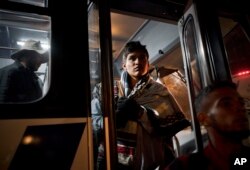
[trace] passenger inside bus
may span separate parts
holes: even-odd
[[[105,169],[104,167],[100,167],[105,165],[99,165],[101,164],[105,164],[102,162],[100,163],[96,161],[99,161],[98,157],[102,157],[105,155],[99,155],[98,156],[99,152],[98,150],[102,150],[103,148],[103,140],[104,138],[103,125],[102,106],[101,83],[97,83],[99,84],[96,84],[92,92],[92,95],[93,97],[91,101],[91,113],[92,119],[93,137],[93,146],[94,152],[93,150],[94,156],[94,162],[95,169]],[[101,152],[100,154],[104,152],[105,151]]]
[[[238,94],[236,84],[228,81],[224,81],[216,83],[212,85],[208,86],[201,91],[197,97],[195,103],[199,122],[206,128],[208,135],[208,141],[202,153],[198,152],[182,156],[173,161],[165,170],[168,170],[200,169],[206,170],[207,169],[227,170],[232,169],[250,169],[250,165],[249,161],[250,159],[249,130],[249,121],[243,98]],[[244,158],[245,162],[242,162],[242,158]]]
[[[149,74],[149,69],[148,52],[145,45],[143,45],[138,41],[131,41],[126,44],[123,57],[123,70],[120,81],[117,81],[118,93],[119,98],[116,103],[116,109],[115,114],[116,118],[117,138],[117,145],[119,168],[117,169],[154,169],[158,167],[162,167],[174,159],[175,155],[173,149],[171,138],[179,131],[189,126],[189,122],[185,117],[175,100],[166,87],[152,79]],[[92,117],[94,129],[99,134],[99,128],[103,127],[102,114],[101,112],[97,113],[98,109],[93,105],[100,107],[96,102],[93,101],[92,110],[96,114]],[[98,150],[97,169],[103,169],[105,160],[103,147],[101,143]],[[102,90],[98,90],[95,92],[99,92]]]
[[[0,102],[12,103],[13,102],[30,102],[41,98],[43,94],[43,89],[42,91],[43,84],[41,80],[35,73],[38,69],[42,63],[48,62],[48,52],[43,52],[40,42],[35,41],[31,40],[27,40],[22,48],[22,49],[12,54],[11,57],[15,62],[0,69]]]

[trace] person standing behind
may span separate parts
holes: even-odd
[[[172,162],[165,170],[211,170],[209,169],[218,170],[230,170],[234,169],[241,170],[250,170],[250,147],[243,143],[249,136],[249,122],[247,113],[244,105],[244,101],[237,91],[236,84],[226,81],[222,81],[208,86],[201,91],[196,99],[196,109],[199,122],[206,127],[208,138],[208,145],[204,148],[203,153],[193,153],[189,155],[183,155]],[[246,161],[241,162],[242,158]]]
[[[48,62],[48,52],[43,53],[39,53],[42,48],[40,43],[32,40],[28,40],[24,45],[22,49],[18,51],[11,55],[11,57],[15,62],[0,69],[0,103],[26,102],[30,102],[38,99],[42,97],[43,93],[42,88],[42,82],[38,76],[36,75],[35,71],[37,71],[41,64]]]

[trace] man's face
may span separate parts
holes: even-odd
[[[126,59],[123,64],[123,70],[124,68],[133,79],[139,79],[148,72],[149,66],[148,57],[146,53],[140,50],[138,51],[134,51],[136,52],[129,53]]]
[[[40,66],[41,66],[42,62],[42,60],[40,56],[38,55],[40,54],[35,53],[34,55],[30,57],[27,61],[27,67],[32,70],[35,71],[37,71]]]
[[[230,136],[239,135],[244,135],[248,134],[249,128],[248,116],[246,110],[244,106],[244,102],[242,97],[240,97],[236,90],[226,87],[228,88],[218,89],[208,95],[206,100],[209,100],[213,102],[210,102],[211,106],[207,113],[209,117],[210,121],[209,126],[217,130],[222,134]]]

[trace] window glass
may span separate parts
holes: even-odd
[[[234,82],[238,85],[238,89],[239,93],[243,96],[246,102],[246,106],[249,114],[250,114],[250,55],[249,51],[250,47],[250,41],[247,37],[242,26],[234,20],[226,18],[220,18],[221,31],[222,31],[225,48],[227,53],[228,61],[231,73],[231,76]]]
[[[104,133],[103,110],[103,106],[102,97],[101,92],[102,94],[101,83],[101,56],[100,45],[99,22],[99,15],[98,8],[96,4],[92,3],[89,8],[88,24],[89,42],[89,62],[90,74],[91,92],[92,96],[91,101],[91,108],[93,131],[93,140],[94,162],[94,169],[105,169],[105,167],[100,167],[105,161],[105,157],[104,155],[100,155],[100,153],[104,153]]]
[[[181,141],[184,144],[180,144],[181,148],[181,152],[180,153],[181,155],[185,154],[189,154],[193,152],[196,152],[199,148],[199,144],[201,143],[198,143],[199,138],[198,138],[200,133],[201,133],[201,137],[205,140],[199,142],[204,142],[206,139],[206,132],[203,127],[198,124],[196,117],[196,113],[193,104],[193,100],[195,97],[200,91],[202,87],[201,81],[200,68],[198,57],[199,53],[198,38],[196,33],[195,22],[193,16],[194,15],[189,14],[186,19],[183,30],[183,42],[185,54],[185,59],[187,75],[187,81],[189,85],[190,90],[189,95],[191,101],[189,101],[190,103],[190,112],[192,113],[191,118],[192,116],[192,128],[187,129],[187,131],[183,131]]]
[[[11,1],[21,3],[32,5],[42,7],[49,7],[47,5],[47,3],[48,5],[47,0],[8,0]]]
[[[195,33],[194,22],[193,18],[190,16],[188,19],[184,29],[184,34],[185,40],[184,38],[185,44],[186,54],[189,59],[190,65],[190,74],[192,86],[194,89],[195,95],[197,95],[201,89],[201,82],[199,73],[197,57],[198,57],[198,53],[197,49],[198,49],[196,37]]]
[[[46,93],[48,91],[50,66],[50,27],[51,23],[49,17],[32,14],[21,13],[10,11],[6,11],[0,10],[0,81],[0,103],[21,103],[32,102],[42,98]]]

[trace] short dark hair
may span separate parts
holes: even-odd
[[[236,90],[237,89],[237,85],[233,82],[231,81],[226,80],[222,81],[219,81],[215,82],[212,84],[207,86],[199,92],[199,93],[195,99],[195,107],[197,112],[199,112],[207,108],[202,108],[205,107],[201,105],[201,104],[204,99],[205,98],[211,93],[217,89],[224,88],[224,87],[228,87]]]
[[[149,55],[148,52],[146,48],[146,45],[143,45],[139,42],[141,41],[131,41],[129,42],[125,45],[125,47],[123,51],[123,61],[126,60],[127,57],[129,53],[130,53],[140,50],[146,53],[148,59]]]

